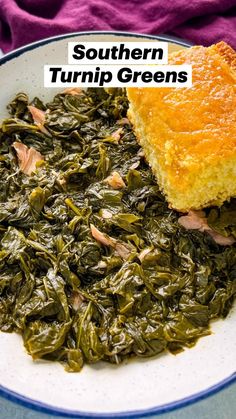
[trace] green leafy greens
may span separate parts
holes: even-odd
[[[211,319],[226,316],[231,308],[236,289],[236,246],[224,247],[217,245],[209,235],[196,231],[186,230],[178,224],[178,214],[168,207],[145,160],[126,117],[128,104],[124,90],[89,89],[74,95],[63,93],[56,95],[52,102],[45,105],[37,98],[30,102],[26,94],[20,92],[8,107],[10,117],[3,121],[0,132],[0,329],[6,332],[21,332],[26,350],[34,359],[43,358],[62,361],[68,371],[79,371],[85,363],[92,363],[102,360],[117,363],[130,356],[149,357],[168,349],[174,353],[195,344],[198,338],[210,333],[209,324]],[[207,212],[209,226],[224,235],[236,235],[236,207],[233,201],[220,209],[212,208]],[[38,151],[45,158],[29,176],[19,169],[13,142],[21,143]],[[36,107],[45,117],[43,129],[33,121],[28,105]]]

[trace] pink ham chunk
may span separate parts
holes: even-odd
[[[226,246],[227,245],[231,245],[236,242],[235,241],[234,237],[232,236],[225,237],[215,231],[209,227],[206,216],[204,211],[189,211],[188,215],[182,216],[178,219],[178,223],[187,229],[198,230],[201,232],[207,232],[213,239],[217,244]]]
[[[92,224],[91,223],[90,227],[93,238],[105,246],[112,247],[116,252],[122,259],[127,260],[129,257],[131,253],[131,247],[127,244],[110,237],[106,234],[103,233],[99,230]]]
[[[207,220],[203,211],[189,211],[188,215],[182,216],[178,219],[179,224],[181,225],[187,229],[196,229],[203,232],[204,231],[208,228]]]
[[[111,137],[116,140],[117,145],[118,144],[121,137],[121,135],[123,132],[123,128],[119,128],[111,134]]]
[[[39,152],[33,148],[29,148],[25,145],[23,143],[17,142],[13,142],[13,147],[16,151],[19,163],[20,170],[27,175],[31,175],[36,169],[36,164],[40,161],[44,160],[44,159],[40,152]]]
[[[126,185],[121,176],[117,171],[113,171],[111,175],[107,177],[104,181],[110,185],[113,189],[120,189],[125,188]]]
[[[82,88],[70,87],[72,88],[68,88],[64,89],[62,93],[68,95],[80,95],[82,92]]]
[[[96,228],[92,223],[90,226],[92,237],[103,245],[108,246],[115,247],[116,241],[116,240],[103,233]]]
[[[130,123],[129,119],[124,117],[125,118],[121,118],[121,119],[117,121],[117,124],[122,125],[130,125]]]
[[[44,127],[45,119],[45,112],[39,109],[34,106],[29,105],[28,108],[32,116],[34,122],[38,127],[40,131],[47,135],[51,136],[51,135],[48,130]]]

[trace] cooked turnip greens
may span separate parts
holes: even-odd
[[[124,91],[117,89],[107,92],[102,89],[88,89],[86,93],[72,89],[56,96],[53,101],[45,105],[37,98],[29,103],[27,95],[21,92],[8,106],[10,117],[3,122],[0,132],[0,241],[0,330],[7,332],[15,331],[22,334],[25,348],[34,359],[44,358],[63,362],[67,371],[79,371],[85,363],[92,363],[102,360],[117,363],[130,356],[149,357],[167,349],[175,353],[186,347],[194,345],[199,337],[209,334],[209,320],[226,316],[231,308],[236,288],[236,246],[219,246],[209,234],[184,229],[178,222],[179,214],[169,209],[145,160],[126,117],[128,104]],[[235,202],[218,209],[214,208],[207,212],[209,224],[225,236],[236,235],[236,217]]]

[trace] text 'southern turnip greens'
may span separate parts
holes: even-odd
[[[19,332],[22,336],[26,350],[34,359],[43,358],[62,361],[68,371],[79,371],[85,363],[92,363],[102,360],[117,363],[130,356],[149,357],[168,349],[174,353],[195,344],[199,337],[209,334],[209,320],[228,315],[236,290],[236,246],[219,246],[208,234],[186,230],[178,224],[179,214],[169,209],[145,160],[126,117],[127,101],[124,91],[117,89],[106,92],[102,89],[88,89],[88,92],[70,92],[57,95],[52,102],[45,105],[37,98],[29,103],[27,95],[21,92],[8,106],[10,116],[2,122],[0,134],[0,330],[7,332]],[[232,201],[220,208],[207,209],[208,222],[211,227],[225,236],[236,235],[236,203]],[[27,174],[20,169],[15,147],[20,143],[37,151],[43,158],[36,166],[36,170]],[[28,104],[46,113],[43,127],[33,121]]]

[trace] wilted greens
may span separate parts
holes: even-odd
[[[178,214],[169,209],[145,160],[126,117],[127,101],[124,91],[117,89],[107,92],[102,89],[88,89],[88,92],[72,92],[58,94],[53,101],[45,105],[37,97],[30,103],[26,94],[20,92],[8,107],[10,117],[2,122],[0,133],[0,329],[6,332],[21,332],[26,350],[34,359],[43,358],[62,361],[68,371],[79,371],[85,363],[92,363],[102,360],[117,363],[130,356],[149,357],[168,349],[173,353],[195,344],[199,337],[209,334],[210,319],[226,316],[231,308],[236,289],[236,246],[218,246],[208,234],[185,229],[178,224]],[[232,235],[236,238],[236,205],[234,200],[220,209],[212,208],[207,211],[208,225],[225,236]],[[35,165],[35,170],[26,174],[20,168],[14,143],[20,143],[39,152],[44,158]],[[42,121],[33,120],[28,104],[41,110]]]

